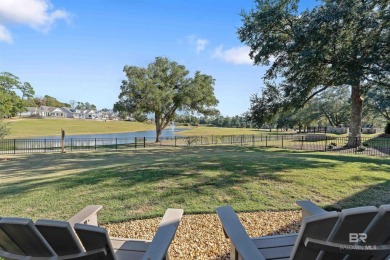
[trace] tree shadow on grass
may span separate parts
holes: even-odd
[[[19,160],[12,160],[0,165],[0,177],[7,181],[0,187],[0,198],[10,199],[14,196],[35,196],[37,190],[48,190],[60,194],[66,194],[73,203],[110,203],[114,205],[103,205],[109,210],[124,210],[123,215],[134,210],[151,209],[151,213],[141,212],[146,216],[161,215],[155,208],[173,207],[184,207],[189,212],[213,212],[216,206],[224,204],[232,204],[240,210],[275,209],[275,200],[279,199],[268,193],[276,189],[280,197],[285,201],[282,208],[294,208],[296,198],[282,192],[295,189],[295,185],[299,185],[290,175],[291,170],[301,170],[332,169],[340,162],[363,162],[371,165],[367,170],[374,165],[380,169],[387,161],[383,159],[285,151],[279,150],[267,150],[256,148],[234,147],[204,147],[168,149],[149,149],[133,151],[80,153],[33,155],[18,156]],[[385,178],[372,176],[371,182],[385,181]],[[355,199],[349,204],[356,205],[367,201]],[[388,184],[381,187],[382,193],[387,194]],[[192,201],[205,206],[193,207]],[[350,181],[361,181],[356,176]],[[310,195],[320,192],[314,190]],[[131,219],[131,215],[122,219]]]

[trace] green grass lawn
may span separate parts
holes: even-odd
[[[217,206],[230,204],[238,211],[280,210],[296,209],[295,201],[301,199],[309,199],[324,207],[328,206],[345,208],[349,207],[390,203],[390,168],[389,159],[321,153],[311,153],[274,149],[223,146],[217,147],[208,147],[148,149],[132,150],[116,152],[75,152],[69,153],[2,155],[0,162],[0,216],[16,216],[34,218],[51,218],[65,220],[88,204],[100,204],[104,206],[99,218],[102,223],[122,221],[130,219],[161,216],[167,207],[184,208],[186,213],[214,212]]]
[[[65,130],[67,135],[102,133],[134,132],[139,131],[154,130],[155,128],[154,124],[148,124],[136,122],[120,121],[105,121],[91,120],[69,119],[19,119],[15,118],[15,119],[4,120],[10,123],[10,134],[5,137],[8,138],[25,138],[41,136],[61,136],[61,129]]]

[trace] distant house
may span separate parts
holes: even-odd
[[[98,117],[98,115],[96,111],[92,109],[90,109],[82,111],[83,118],[88,119],[94,119]]]
[[[38,109],[40,110],[39,113],[42,117],[64,117],[64,112],[59,108],[47,106],[42,106]]]
[[[61,110],[63,111],[65,119],[66,118],[82,118],[82,114],[80,110],[74,108],[62,107]]]
[[[22,112],[20,115],[23,117],[29,117],[38,116],[39,114],[39,109],[36,107],[27,107],[27,111]]]

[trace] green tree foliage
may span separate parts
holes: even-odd
[[[45,100],[45,106],[58,107],[64,107],[68,105],[68,104],[63,103],[58,100],[55,98],[51,96],[47,95],[45,95],[43,99]]]
[[[91,109],[95,110],[97,109],[95,105],[93,104],[88,103],[90,102],[76,102],[77,105],[74,107],[77,109],[83,110],[87,110]]]
[[[384,81],[389,77],[390,65],[390,22],[389,1],[357,0],[334,1],[324,0],[314,9],[298,13],[298,0],[256,0],[256,8],[248,13],[242,12],[243,25],[238,31],[240,40],[251,48],[250,55],[256,65],[270,65],[264,76],[266,88],[260,97],[256,96],[252,97],[251,115],[257,125],[268,121],[276,111],[287,110],[302,106],[309,100],[326,89],[346,85],[351,88],[351,106],[350,131],[352,137],[360,136],[364,95],[367,88],[373,85],[389,88],[389,84]]]
[[[310,101],[312,105],[313,111],[318,110],[319,116],[324,116],[327,120],[329,125],[334,126],[345,125],[349,125],[351,111],[350,98],[350,92],[348,87],[344,86],[336,88],[330,88],[324,91]]]
[[[18,77],[10,73],[6,72],[2,72],[0,75],[0,114],[1,118],[6,117],[11,117],[16,115],[21,112],[25,111],[26,107],[26,103],[17,95],[16,91],[22,92],[22,97],[29,97],[34,94],[34,91],[30,84],[26,82],[22,84]]]
[[[21,91],[26,98],[31,93],[33,93],[33,90],[30,84],[26,82],[27,83],[22,84],[17,76],[7,72],[2,72],[0,75],[0,120],[4,117],[11,117],[17,115],[25,110],[26,106],[25,102],[17,95],[15,91]],[[0,138],[2,138],[8,134],[9,130],[8,126],[5,122],[0,121]]]
[[[147,68],[132,66],[125,66],[124,71],[128,79],[122,81],[121,92],[119,96],[119,100],[114,106],[114,111],[127,111],[131,113],[153,113],[156,126],[156,142],[159,142],[162,130],[170,123],[178,110],[187,111],[191,111],[206,115],[214,114],[218,111],[214,107],[219,103],[214,94],[214,80],[210,75],[201,74],[198,70],[193,77],[188,77],[189,71],[182,65],[162,57],[157,57],[153,63],[149,64]]]
[[[390,134],[390,122],[387,122],[385,129],[385,133]]]
[[[380,88],[376,88],[377,87],[370,89],[370,90],[367,95],[368,99],[368,102],[369,106],[382,115],[386,120],[390,120],[390,89]]]

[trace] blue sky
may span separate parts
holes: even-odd
[[[263,85],[261,78],[265,71],[263,67],[253,66],[248,56],[248,49],[238,40],[236,32],[241,25],[240,10],[251,10],[254,5],[252,0],[207,0],[190,1],[178,0],[155,1],[147,0],[65,0],[0,0],[0,72],[7,71],[19,76],[21,80],[30,82],[39,96],[50,95],[65,103],[71,100],[94,103],[99,108],[111,108],[119,97],[121,80],[125,79],[123,71],[124,65],[145,66],[154,61],[155,56],[163,56],[186,66],[191,75],[198,70],[215,78],[215,94],[219,102],[218,108],[222,114],[231,116],[243,113],[249,108],[249,99],[251,95],[260,91]],[[305,6],[310,6],[306,1]]]

